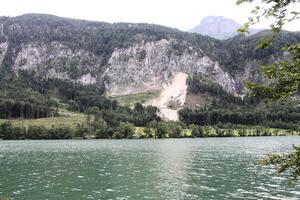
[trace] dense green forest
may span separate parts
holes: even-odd
[[[206,125],[217,125],[224,124],[245,125],[249,126],[260,125],[275,128],[279,128],[295,130],[299,130],[300,112],[299,101],[295,100],[288,100],[280,102],[266,102],[250,96],[246,96],[242,98],[234,96],[225,91],[222,87],[209,81],[200,75],[193,75],[188,78],[189,93],[196,94],[206,93],[214,97],[210,104],[203,108],[192,109],[186,108],[179,111],[180,120],[187,124],[195,124],[203,126]]]
[[[41,93],[28,85],[23,79],[18,77],[14,74],[7,71],[2,67],[0,70],[0,83],[1,87],[0,92],[0,118],[40,118],[44,117],[57,116],[58,112],[58,102],[46,94]]]

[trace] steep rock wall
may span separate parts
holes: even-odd
[[[7,42],[0,43],[0,65],[2,63],[8,48],[8,42],[6,41]]]
[[[98,71],[101,67],[100,66],[101,60],[99,59],[93,54],[87,51],[80,49],[76,50],[72,50],[65,45],[61,43],[57,42],[53,42],[49,43],[30,43],[22,46],[21,50],[18,53],[14,62],[13,69],[17,73],[21,70],[34,70],[41,76],[45,78],[56,78],[65,80],[69,80],[78,81],[84,84],[92,84],[96,83],[96,79],[100,76]]]
[[[149,91],[153,90],[162,89],[162,85],[169,83],[172,79],[175,73],[180,72],[189,74],[196,73],[201,73],[209,77],[209,79],[218,83],[226,90],[236,95],[234,81],[230,75],[221,68],[218,62],[212,60],[201,51],[194,51],[192,45],[190,47],[180,54],[175,51],[172,46],[172,40],[170,41],[163,39],[155,42],[142,42],[128,48],[116,49],[115,50],[109,60],[107,68],[103,75],[106,85],[107,90],[109,95],[114,96],[124,95]]]

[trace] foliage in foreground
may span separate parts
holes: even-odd
[[[291,181],[293,181],[297,180],[300,175],[300,147],[293,146],[294,149],[295,150],[288,154],[281,154],[283,155],[275,154],[270,154],[264,159],[260,161],[261,164],[268,165],[274,165],[278,167],[278,172],[281,173],[288,171],[290,172]]]
[[[270,82],[262,84],[260,83],[248,83],[248,87],[252,90],[254,95],[274,100],[285,99],[298,93],[300,89],[300,43],[298,42],[283,49],[285,51],[290,55],[286,59],[263,67],[262,73]],[[298,9],[300,4],[300,0],[260,0],[258,5],[252,11],[253,17],[249,17],[249,21],[239,30],[242,32],[248,32],[249,26],[259,23],[261,18],[265,18],[272,19],[271,29],[273,34],[272,39],[261,38],[261,43],[256,47],[262,49],[270,47],[275,39],[282,30],[285,24],[299,18],[300,13]],[[300,175],[300,164],[299,159],[300,147],[294,147],[296,151],[283,155],[270,155],[261,162],[265,164],[274,164],[279,166],[279,172],[283,172],[291,170],[291,174],[292,180],[296,180]],[[253,3],[253,0],[238,0],[236,4],[241,4],[246,2]]]

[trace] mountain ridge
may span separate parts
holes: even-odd
[[[231,38],[239,34],[237,30],[243,26],[234,20],[223,16],[207,16],[202,19],[199,25],[195,26],[187,31],[191,32],[196,33],[212,37],[218,39],[223,40]],[[249,29],[250,34],[254,34],[258,32],[263,31],[261,30],[253,29]]]

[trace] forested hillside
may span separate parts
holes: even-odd
[[[259,72],[260,65],[289,57],[280,48],[300,40],[300,33],[284,32],[275,40],[273,45],[265,50],[255,49],[261,36],[268,37],[267,31],[250,36],[239,35],[231,39],[221,41],[209,37],[156,25],[148,24],[117,23],[113,24],[80,20],[67,19],[49,15],[29,14],[16,17],[0,17],[0,118],[8,119],[17,118],[24,118],[33,119],[60,116],[60,110],[88,113],[96,117],[93,122],[94,126],[103,125],[102,120],[107,128],[115,129],[121,126],[126,129],[125,123],[129,122],[136,126],[151,126],[161,120],[156,107],[137,104],[132,108],[121,105],[109,96],[129,95],[144,92],[160,91],[164,85],[170,82],[175,73],[182,72],[189,75],[188,84],[188,94],[199,95],[204,94],[210,97],[205,106],[197,109],[187,108],[180,111],[180,119],[187,125],[191,124],[206,125],[229,124],[257,125],[298,130],[299,114],[297,104],[293,102],[282,105],[268,105],[250,97],[244,85],[244,80],[255,80],[264,81]]]
[[[300,114],[299,100],[293,99],[282,102],[266,102],[249,95],[244,96],[243,98],[235,96],[227,92],[220,86],[208,80],[204,77],[200,75],[191,75],[188,80],[189,89],[188,94],[206,94],[211,97],[211,101],[204,106],[193,109],[189,108],[186,108],[179,111],[180,120],[188,124],[195,124],[203,126],[212,125],[212,126],[217,125],[221,127],[226,126],[238,125],[253,126],[257,125],[269,127],[295,130],[299,130]]]

